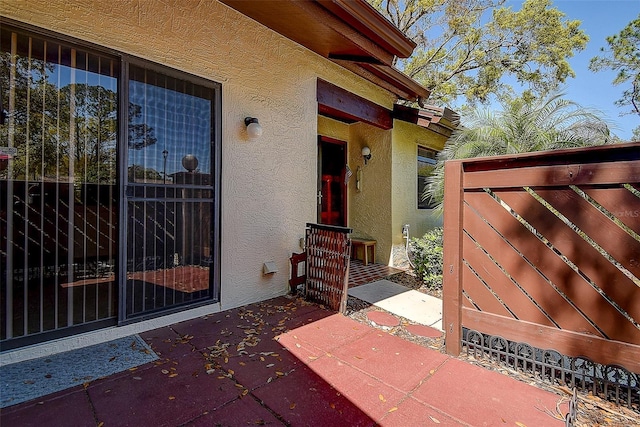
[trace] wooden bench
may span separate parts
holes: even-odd
[[[376,240],[371,240],[356,238],[351,238],[352,248],[352,259],[360,259],[365,266],[370,262],[375,262],[375,250]],[[369,249],[372,255],[369,258]],[[361,258],[359,256],[360,252],[362,254]]]

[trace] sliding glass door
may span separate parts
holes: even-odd
[[[117,116],[119,61],[115,58],[86,51],[3,27],[1,31],[1,53],[2,121],[0,127],[0,233],[0,305],[2,309],[1,340],[32,336],[78,325],[101,325],[116,323],[118,289],[116,285],[117,231],[116,221],[120,207],[116,189]]]
[[[219,283],[220,85],[175,70],[94,49],[3,24],[0,28],[0,291],[0,341],[3,350],[88,330],[135,320],[191,305],[218,300]]]
[[[127,319],[171,307],[210,299],[213,291],[211,278],[213,261],[212,242],[214,202],[213,143],[215,87],[195,83],[142,66],[130,65],[129,72],[127,202],[127,274],[125,311]]]

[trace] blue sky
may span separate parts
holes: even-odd
[[[612,124],[613,132],[623,140],[630,140],[633,129],[640,126],[640,118],[637,114],[620,116],[624,109],[618,107],[613,103],[621,97],[623,90],[629,88],[631,84],[614,86],[612,82],[615,77],[615,72],[603,71],[595,73],[588,69],[590,58],[600,54],[600,47],[607,47],[606,37],[618,33],[631,21],[637,17],[640,12],[640,0],[553,0],[552,6],[565,13],[565,19],[581,21],[581,28],[588,35],[590,39],[585,50],[575,55],[569,61],[577,77],[566,81],[561,91],[566,94],[564,98],[577,103],[584,107],[595,109],[603,113],[606,119]],[[508,5],[512,6],[514,10],[519,10],[522,2],[518,0],[509,0]]]

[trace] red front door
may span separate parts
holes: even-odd
[[[346,167],[346,142],[324,137],[319,137],[318,146],[318,222],[322,224],[342,226],[346,226],[347,222],[345,173]]]

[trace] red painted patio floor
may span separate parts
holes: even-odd
[[[559,396],[420,346],[299,299],[282,297],[143,333],[143,337],[161,357],[158,361],[49,396],[3,409],[0,413],[0,426],[56,425],[73,426],[236,426],[259,425],[322,426],[528,426],[561,426],[565,423],[547,414],[555,412]]]

